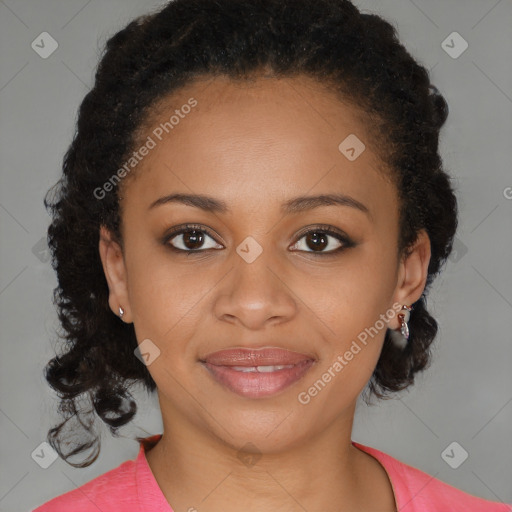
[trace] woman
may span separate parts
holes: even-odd
[[[90,465],[99,455],[99,439],[89,414],[78,407],[78,398],[89,395],[95,412],[115,432],[137,412],[128,387],[136,381],[157,392],[165,432],[140,440],[138,457],[39,507],[36,512],[107,510],[198,511],[266,510],[299,511],[506,511],[511,507],[466,494],[379,451],[350,440],[356,402],[363,389],[380,397],[406,388],[426,365],[438,325],[425,308],[427,290],[451,251],[457,224],[457,202],[438,152],[439,132],[447,116],[447,105],[425,71],[400,44],[391,25],[376,15],[362,14],[346,0],[174,0],[158,12],[137,19],[110,39],[99,65],[94,86],[81,104],[76,136],[65,157],[63,178],[47,203],[54,216],[48,235],[59,282],[56,298],[68,346],[47,365],[47,381],[61,395],[64,422],[49,432],[49,441],[64,459],[90,450],[80,467]],[[80,419],[84,441],[67,454],[62,446],[67,421]]]

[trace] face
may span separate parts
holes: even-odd
[[[149,370],[157,385],[165,431],[184,429],[202,432],[237,448],[249,441],[266,452],[298,446],[305,438],[351,423],[356,400],[377,364],[387,327],[398,328],[397,305],[414,303],[423,291],[430,252],[427,237],[423,235],[407,260],[398,259],[398,193],[388,178],[358,112],[306,77],[279,80],[260,78],[250,84],[238,84],[225,78],[193,83],[162,102],[140,139],[149,148],[121,187],[123,251],[103,228],[100,251],[110,290],[110,305],[116,314],[120,305],[125,310],[124,321],[132,322],[142,351],[148,353]]]

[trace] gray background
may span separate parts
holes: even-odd
[[[358,7],[384,15],[399,29],[399,36],[414,56],[432,71],[433,80],[450,103],[450,115],[442,136],[442,153],[447,170],[454,176],[460,207],[460,223],[455,252],[434,287],[428,304],[440,325],[432,367],[419,378],[415,387],[396,398],[368,408],[360,402],[352,439],[384,451],[463,490],[496,501],[512,502],[511,387],[512,275],[510,269],[512,240],[512,175],[510,166],[512,134],[512,89],[511,50],[512,3],[507,0],[398,0],[374,1],[357,1]],[[51,394],[41,372],[45,364],[52,357],[57,322],[51,296],[56,281],[42,243],[49,220],[42,203],[44,193],[58,179],[62,158],[73,134],[76,109],[92,83],[93,70],[105,40],[134,17],[162,4],[157,1],[127,0],[0,0],[0,121],[1,125],[0,250],[0,292],[1,360],[0,420],[1,424],[0,512],[26,511],[65,491],[71,490],[136,455],[139,446],[127,437],[161,432],[161,420],[156,397],[139,396],[140,409],[133,425],[123,431],[123,437],[114,440],[104,428],[101,458],[87,469],[74,469],[59,458],[44,470],[31,457],[57,419],[57,398]],[[30,45],[45,30],[58,42],[58,49],[46,59],[41,58]],[[455,470],[440,455],[454,440],[469,453],[468,459]],[[441,43],[455,30],[470,44],[467,50],[455,59],[444,50]],[[460,48],[461,41],[447,39],[454,52]],[[460,457],[460,449],[456,447],[454,458]]]

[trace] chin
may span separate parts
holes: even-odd
[[[236,413],[232,413],[227,416],[215,417],[216,421],[212,423],[211,418],[207,418],[209,429],[217,439],[230,446],[237,452],[241,450],[245,452],[270,454],[282,452],[301,444],[303,439],[310,436],[311,432],[300,409],[292,412],[290,407],[278,407],[274,406],[266,410],[253,408],[239,408]]]

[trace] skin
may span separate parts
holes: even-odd
[[[164,428],[163,438],[146,456],[158,484],[175,511],[236,511],[393,511],[397,507],[389,479],[380,462],[350,444],[356,400],[375,369],[384,339],[385,327],[306,406],[298,401],[297,393],[309,389],[361,333],[396,303],[410,305],[420,298],[425,286],[430,252],[429,238],[422,230],[408,258],[398,258],[398,198],[358,111],[309,78],[257,79],[251,83],[236,83],[222,76],[209,81],[192,83],[160,103],[143,137],[193,96],[199,103],[143,160],[121,188],[122,248],[102,226],[99,249],[110,292],[109,304],[115,314],[122,305],[124,322],[133,322],[139,343],[148,337],[162,352],[148,367],[157,387]],[[312,356],[316,362],[303,379],[275,395],[255,400],[239,396],[214,381],[198,360],[214,350],[237,347],[277,346]],[[214,231],[199,248],[219,248],[188,256],[174,252],[161,240],[169,228],[187,223],[200,224]],[[297,235],[302,228],[321,224],[342,230],[357,244],[326,256],[315,254],[315,247]],[[350,206],[329,205],[284,216],[280,210],[282,202],[297,196],[335,193],[347,194],[367,206],[370,215]],[[231,212],[214,214],[189,205],[170,203],[148,208],[155,200],[173,193],[203,194],[225,201]],[[337,147],[350,134],[355,134],[367,147],[355,161],[349,161]],[[235,249],[250,235],[264,251],[249,265]],[[243,464],[238,454],[250,442],[260,457],[254,465]],[[325,254],[343,244],[330,236],[330,246],[318,249]],[[184,240],[179,234],[171,243],[185,249]],[[389,320],[388,328],[399,328],[397,316]]]

